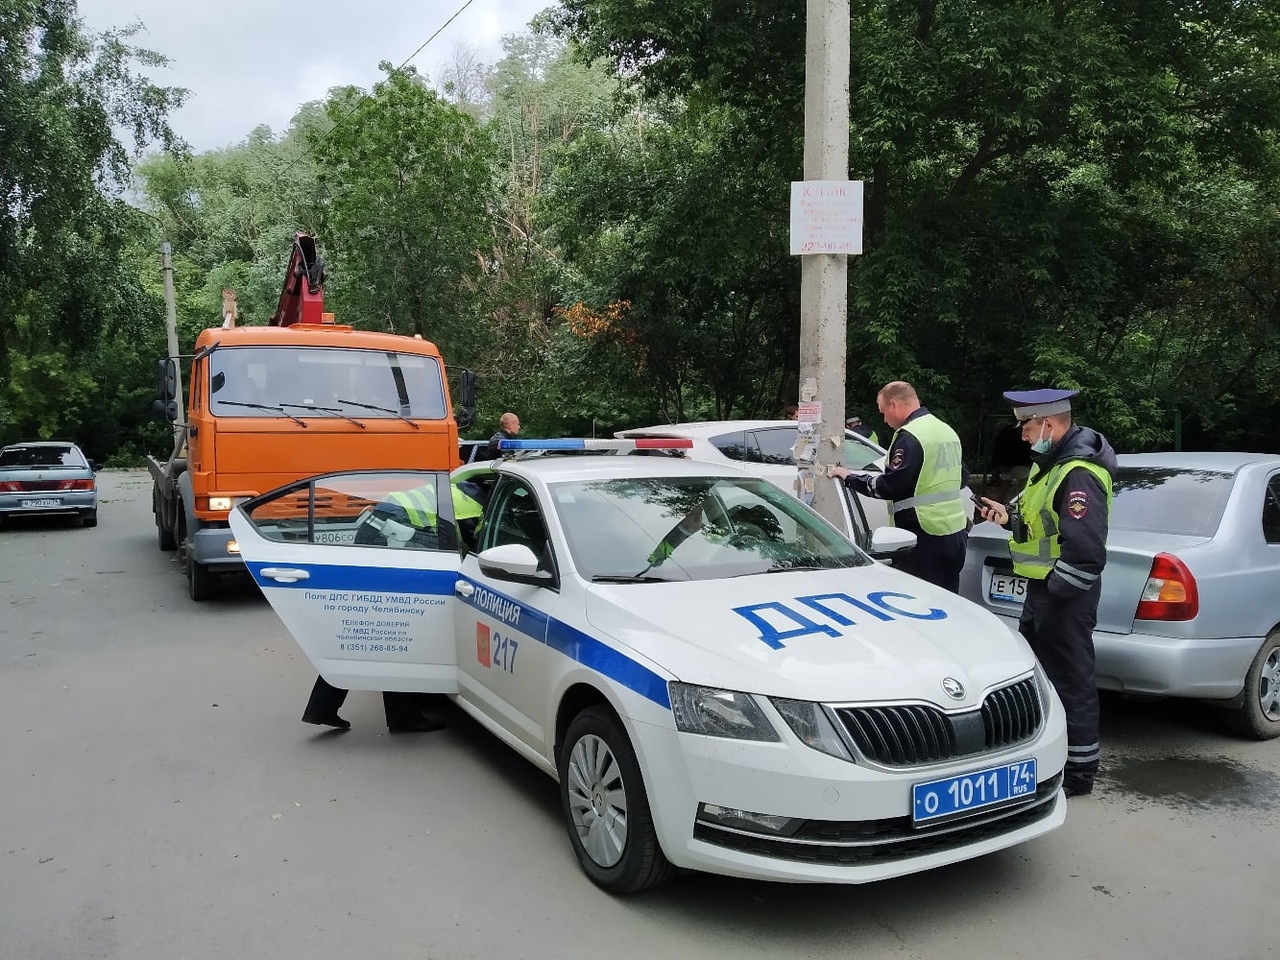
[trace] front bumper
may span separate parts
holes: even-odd
[[[223,571],[244,570],[244,562],[237,548],[234,552],[229,549],[234,542],[234,537],[228,525],[223,527],[201,527],[191,539],[189,559],[208,567]]]
[[[993,852],[1041,836],[1064,823],[1067,803],[1059,788],[1066,754],[1065,719],[1057,699],[1053,697],[1038,737],[1015,748],[927,766],[891,770],[834,758],[803,745],[784,729],[781,743],[750,743],[684,734],[666,728],[636,723],[634,743],[644,769],[654,823],[665,855],[676,866],[738,877],[780,881],[862,883],[909,874]],[[1039,788],[1035,797],[947,822],[914,827],[911,818],[913,784],[942,777],[969,773],[1027,757],[1036,758]],[[786,837],[697,821],[700,803],[805,821]]]

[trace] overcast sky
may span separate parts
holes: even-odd
[[[352,83],[368,90],[381,76],[376,65],[384,59],[398,66],[462,7],[466,0],[311,0],[302,3],[289,0],[78,0],[78,11],[89,29],[96,32],[140,20],[146,29],[134,42],[168,56],[170,68],[149,73],[154,83],[189,88],[188,104],[170,118],[174,128],[197,152],[236,144],[261,123],[283,133],[300,103],[323,99],[331,87]],[[434,81],[460,43],[479,49],[481,60],[492,63],[500,57],[502,36],[523,32],[532,18],[554,0],[475,0],[411,62]]]

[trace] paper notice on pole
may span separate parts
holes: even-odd
[[[800,181],[791,183],[790,226],[790,253],[794,255],[835,254],[862,254],[863,181]]]
[[[797,410],[796,419],[801,423],[817,423],[821,422],[822,416],[822,403],[816,402],[802,402],[798,405]]]

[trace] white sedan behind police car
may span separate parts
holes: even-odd
[[[994,851],[1040,836],[1063,823],[1066,803],[1059,790],[1066,749],[1063,710],[1024,642],[979,607],[874,561],[793,496],[737,470],[668,458],[539,456],[459,468],[485,509],[473,542],[467,521],[455,526],[449,474],[415,472],[343,473],[294,484],[239,506],[230,520],[248,567],[316,669],[331,683],[346,688],[444,693],[505,743],[558,780],[569,837],[584,871],[604,890],[628,894],[660,882],[675,868],[784,881],[862,882],[902,875]]]

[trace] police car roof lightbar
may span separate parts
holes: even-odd
[[[507,452],[541,450],[539,451],[600,450],[692,449],[692,440],[688,438],[636,438],[628,439],[563,438],[559,439],[532,439],[528,440],[510,439],[500,440],[498,446],[500,451]]]

